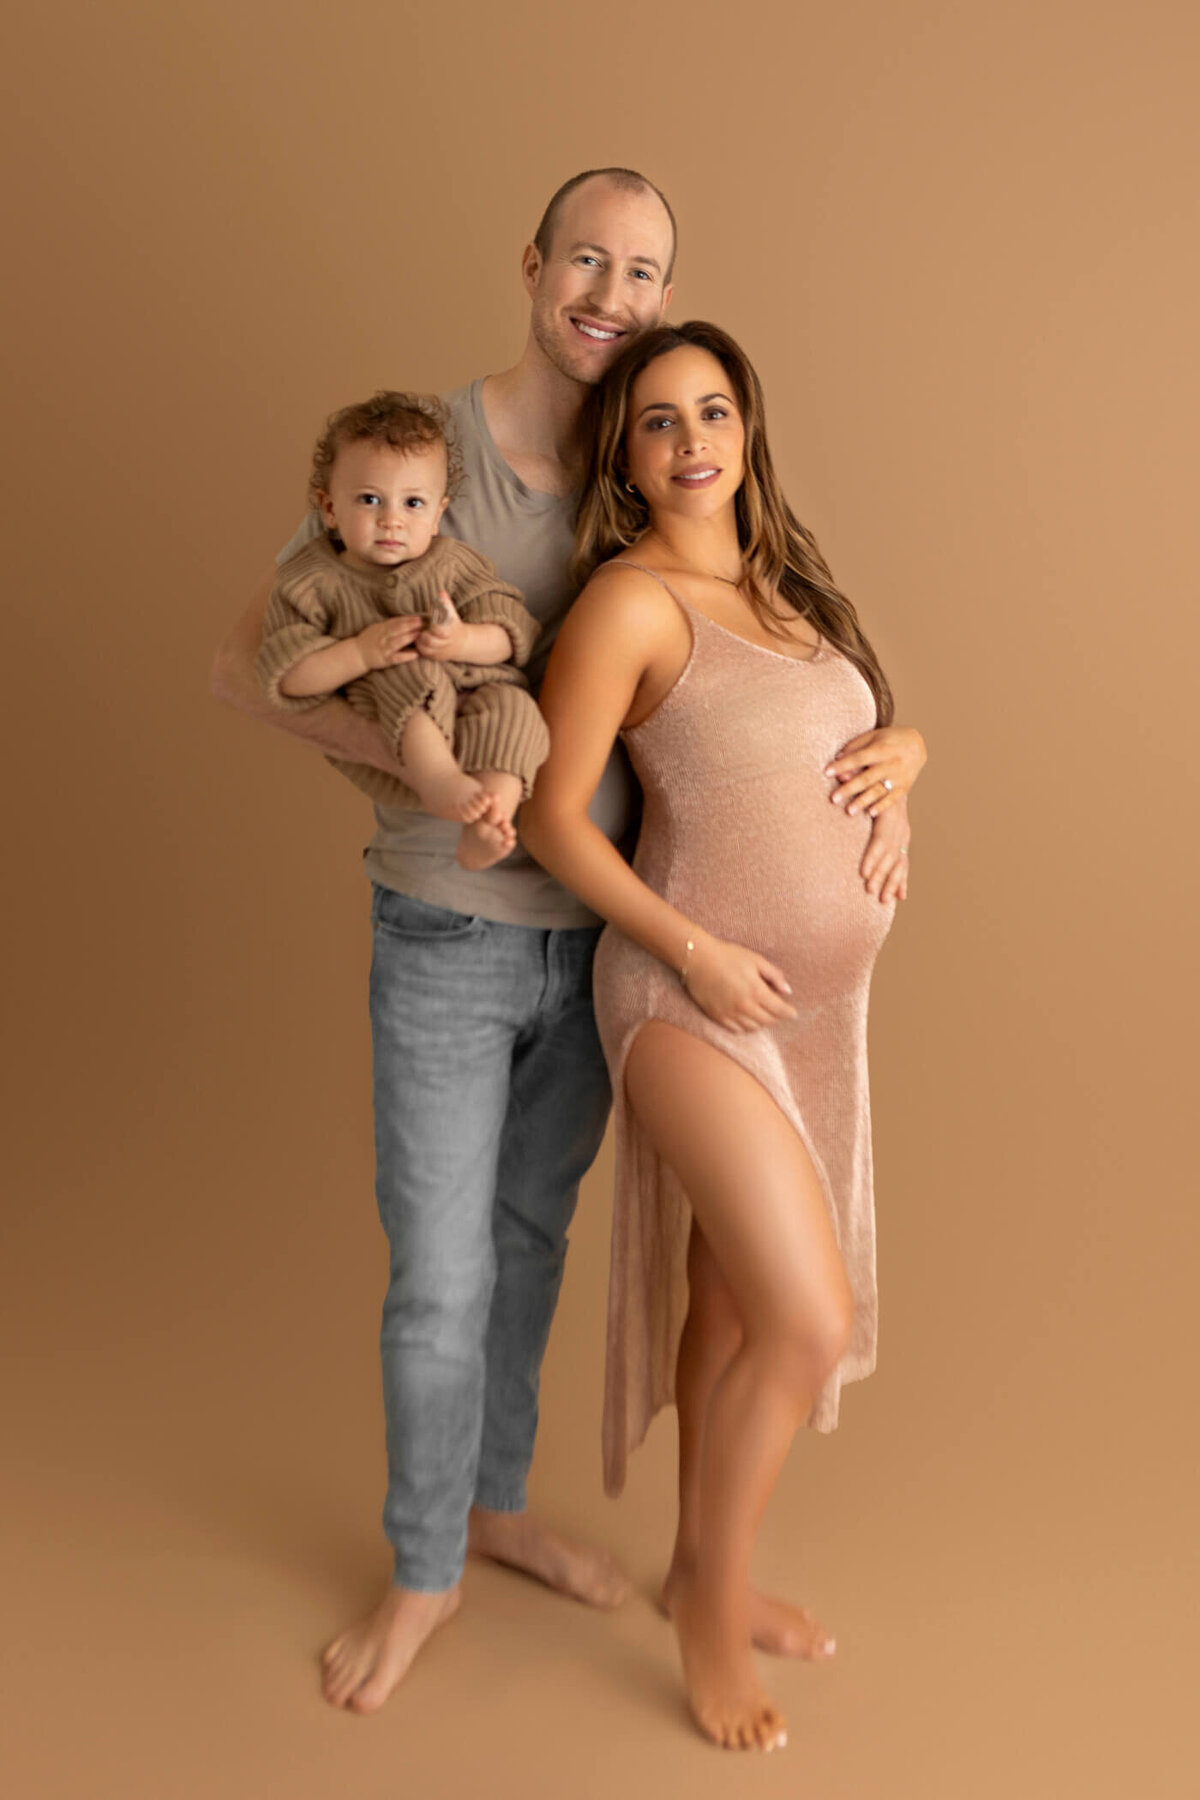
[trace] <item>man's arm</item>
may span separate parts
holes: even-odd
[[[273,725],[311,744],[315,748],[340,760],[372,766],[403,780],[403,773],[380,726],[356,713],[344,700],[334,696],[318,707],[299,712],[276,707],[266,698],[254,669],[270,594],[276,578],[274,571],[264,578],[247,608],[216,652],[212,667],[210,686],[214,697],[262,723]]]

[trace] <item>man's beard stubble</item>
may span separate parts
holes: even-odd
[[[580,350],[574,358],[571,345],[563,341],[561,334],[554,327],[555,316],[551,309],[540,307],[535,300],[531,313],[531,327],[535,341],[552,366],[562,375],[586,388],[590,388],[603,378],[607,365],[597,372],[594,361],[585,361],[586,352]],[[616,351],[622,339],[613,344],[613,357]]]

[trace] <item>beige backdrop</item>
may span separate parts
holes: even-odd
[[[6,337],[18,397],[7,426],[6,825],[11,1077],[3,1324],[13,1382],[6,1439],[5,1691],[21,1800],[141,1800],[801,1794],[815,1800],[1172,1799],[1195,1793],[1195,1174],[1181,1114],[1194,1077],[1195,600],[1196,12],[1186,1],[713,5],[510,6],[66,0],[9,32],[3,121],[16,159]],[[309,445],[326,411],[381,384],[439,388],[513,360],[525,326],[517,258],[551,189],[577,169],[612,161],[644,168],[676,203],[682,243],[674,317],[711,317],[736,333],[762,370],[786,485],[863,615],[932,758],[914,805],[912,894],[877,970],[872,1030],[883,1320],[879,1375],[848,1392],[837,1437],[797,1443],[763,1533],[761,1576],[817,1605],[840,1639],[835,1666],[771,1671],[794,1725],[788,1753],[752,1766],[709,1750],[685,1727],[670,1637],[648,1600],[671,1538],[673,1419],[658,1424],[618,1505],[600,1497],[598,1431],[609,1165],[587,1181],[547,1370],[534,1496],[548,1516],[617,1550],[642,1590],[618,1616],[599,1620],[497,1570],[472,1570],[465,1611],[378,1720],[339,1717],[318,1700],[314,1654],[383,1577],[381,1421],[375,1343],[386,1258],[371,1199],[363,801],[307,750],[216,707],[206,694],[210,652],[300,512]]]

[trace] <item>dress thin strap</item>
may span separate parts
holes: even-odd
[[[689,618],[697,616],[696,610],[672,587],[660,573],[648,566],[627,558],[613,559],[604,566],[633,568],[648,574],[663,586]]]
[[[695,634],[694,621],[699,620],[718,634],[738,641],[751,650],[803,666],[824,661],[828,654],[824,634],[818,632],[818,642],[810,657],[798,657],[775,651],[720,624],[706,613],[690,604],[653,568],[627,558],[609,560],[605,567],[630,567],[648,574],[662,585],[684,612],[692,626],[694,642]]]

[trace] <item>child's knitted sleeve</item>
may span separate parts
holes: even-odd
[[[329,631],[333,615],[332,597],[322,579],[322,570],[311,568],[311,560],[303,550],[282,567],[268,602],[262,641],[256,659],[256,673],[270,702],[282,708],[303,711],[322,704],[330,697],[326,694],[295,696],[280,692],[280,682],[293,666],[307,656],[341,640]]]
[[[519,668],[528,662],[541,628],[539,623],[525,606],[519,589],[500,579],[491,563],[478,553],[463,546],[456,546],[462,553],[458,577],[448,589],[461,618],[472,624],[498,623],[508,632],[512,646],[512,662]]]

